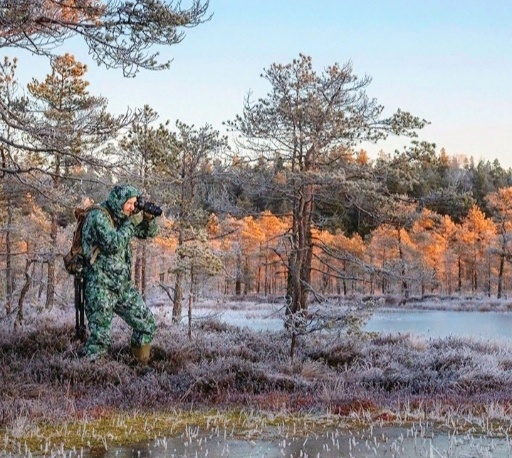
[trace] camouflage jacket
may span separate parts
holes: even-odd
[[[138,190],[132,186],[126,185],[113,187],[108,199],[100,205],[108,210],[108,214],[100,209],[92,210],[85,221],[82,233],[82,245],[85,258],[90,261],[96,251],[93,264],[87,268],[85,273],[87,282],[93,280],[101,283],[113,290],[119,290],[122,285],[131,282],[131,256],[130,243],[132,236],[142,239],[155,236],[158,231],[158,227],[154,219],[150,220],[143,219],[139,224],[135,224],[132,219],[122,212],[122,208],[127,199],[138,196]]]

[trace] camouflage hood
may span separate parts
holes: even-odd
[[[133,197],[137,197],[139,195],[139,191],[133,186],[129,185],[116,185],[111,191],[107,199],[103,204],[110,212],[116,222],[119,223],[123,221],[128,218],[122,211],[123,206],[127,200]]]

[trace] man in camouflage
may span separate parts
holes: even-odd
[[[131,345],[133,355],[142,363],[148,363],[150,347],[156,328],[154,316],[143,300],[142,296],[134,287],[131,280],[131,258],[130,241],[133,236],[143,239],[156,236],[158,229],[154,216],[144,213],[138,222],[135,205],[139,192],[132,185],[114,186],[105,202],[101,203],[102,208],[94,209],[87,217],[82,232],[82,245],[85,258],[90,262],[85,271],[85,311],[88,322],[89,337],[84,347],[83,353],[86,358],[93,360],[106,353],[111,343],[111,325],[114,312],[132,328]]]

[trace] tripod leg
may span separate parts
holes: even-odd
[[[76,333],[76,338],[82,341],[86,340],[85,312],[84,309],[84,279],[78,276],[74,278],[75,296],[75,315],[76,323],[75,327]]]

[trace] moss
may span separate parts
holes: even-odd
[[[295,435],[305,434],[320,427],[339,425],[339,417],[264,413],[256,413],[252,411],[231,410],[227,411],[206,410],[142,413],[128,413],[97,411],[98,418],[90,418],[54,424],[47,422],[34,423],[22,433],[13,436],[12,432],[0,430],[6,452],[22,452],[26,454],[49,453],[59,450],[104,449],[114,446],[139,443],[159,438],[174,437],[187,434],[187,430],[193,429],[206,434],[215,433],[222,436],[228,433],[229,437],[252,439],[263,437],[278,437],[284,429],[293,430]]]
[[[13,431],[0,430],[0,435],[3,439],[3,450],[0,450],[0,455],[11,453],[26,455],[63,453],[66,451],[95,450],[105,450],[112,447],[140,443],[172,437],[187,437],[195,435],[212,435],[222,438],[253,440],[260,439],[271,440],[285,436],[304,437],[334,428],[350,431],[367,429],[371,425],[390,425],[409,427],[417,422],[428,423],[434,428],[442,429],[448,426],[446,422],[428,420],[427,406],[422,404],[415,413],[411,411],[411,406],[407,406],[406,411],[396,412],[372,404],[364,405],[358,402],[357,405],[336,406],[330,414],[295,414],[288,412],[277,413],[248,410],[176,410],[165,412],[139,412],[131,413],[103,410],[89,413],[89,417],[73,421],[57,423],[41,422],[28,425],[22,433],[13,434]],[[504,437],[510,434],[512,429],[509,422],[496,420],[484,422],[471,422],[466,418],[453,418],[451,420],[451,429],[459,434],[469,432],[473,435],[483,434]],[[356,416],[354,406],[358,412]]]

